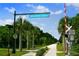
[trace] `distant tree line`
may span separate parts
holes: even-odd
[[[32,25],[32,24],[25,19],[22,19],[20,16],[15,23],[15,27],[16,31],[15,31],[17,35],[16,44],[16,48],[19,48],[20,46],[20,44],[21,42],[22,48],[26,48],[27,46],[27,38],[28,40],[28,44],[29,46],[27,47],[31,48],[33,44],[36,46],[36,45],[40,45],[39,46],[52,44],[57,42],[57,39],[52,36],[52,35],[48,33],[44,33],[41,29],[40,31],[40,28],[37,27]],[[14,24],[10,25],[8,24],[4,26],[0,26],[0,48],[7,48],[8,44],[8,40],[9,41],[10,47],[11,49],[14,43],[13,40],[14,29],[14,25],[13,27]],[[33,42],[34,39],[34,43]],[[22,20],[23,20],[23,21],[22,22]],[[22,41],[20,41],[20,40],[21,40]]]

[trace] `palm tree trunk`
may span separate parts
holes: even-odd
[[[27,49],[29,48],[28,45],[29,45],[28,41],[29,43],[28,38],[28,30],[27,32],[27,38],[26,36],[27,42]]]
[[[19,50],[22,51],[22,43],[21,32],[19,35]]]
[[[33,32],[33,36],[32,45],[32,49],[34,49],[34,34]]]
[[[21,20],[20,24],[20,28],[19,31],[20,29],[19,36],[19,50],[22,51],[22,34],[21,36],[22,32],[22,18],[19,20]]]

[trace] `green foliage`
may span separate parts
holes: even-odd
[[[64,17],[60,19],[58,26],[58,31],[60,34],[64,32]],[[66,16],[67,22],[68,24],[72,24],[69,22],[71,22],[71,18],[67,17]]]
[[[70,52],[72,56],[79,56],[79,44],[73,44]]]
[[[43,48],[42,48],[36,52],[36,56],[43,56],[44,54],[48,49],[47,47]]]
[[[34,44],[37,45],[38,45],[42,46],[43,44],[43,46],[46,45],[52,44],[57,42],[57,39],[52,36],[52,35],[48,33],[44,33],[41,29],[40,31],[40,28],[37,27],[32,25],[31,23],[24,19],[24,22],[22,22],[23,19],[22,18],[18,18],[15,23],[15,27],[15,31],[17,35],[16,44],[16,48],[20,47],[19,46],[19,38],[20,34],[22,38],[21,37],[22,41],[22,48],[26,48],[27,46],[27,35],[28,37],[29,41],[28,39],[29,44],[29,48],[32,48],[33,43],[32,45],[32,43],[34,39]],[[8,44],[8,42],[9,40],[10,48],[12,48],[14,43],[13,41],[14,27],[13,29],[14,25],[14,24],[10,25],[6,24],[8,25],[2,26],[0,26],[0,48],[7,48]],[[33,36],[34,34],[34,38]],[[27,32],[28,32],[28,33],[27,34]]]

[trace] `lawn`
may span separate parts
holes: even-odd
[[[57,43],[57,51],[63,51],[63,48],[62,43]]]
[[[17,51],[16,54],[12,54],[11,52],[11,56],[20,56],[27,53],[28,52],[22,51],[24,52]]]
[[[57,56],[64,56],[63,48],[62,43],[59,43],[58,41],[57,46],[57,54],[56,52]]]
[[[8,56],[8,49],[4,48],[0,48],[0,56]],[[20,52],[21,51],[16,51],[15,55],[14,53],[13,55],[11,50],[10,52],[10,56],[20,56],[29,52],[24,51]]]
[[[57,56],[64,56],[64,55],[63,51],[62,53],[57,53]]]

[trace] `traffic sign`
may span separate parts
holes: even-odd
[[[17,34],[14,34],[13,37],[15,39],[17,39]]]
[[[66,34],[72,27],[73,26],[68,26],[70,27],[66,26],[67,30],[66,29]]]

